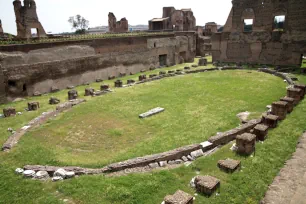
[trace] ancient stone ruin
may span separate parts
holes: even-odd
[[[3,37],[4,37],[4,32],[2,26],[2,22],[0,18],[0,38]]]
[[[36,10],[36,2],[33,0],[24,0],[24,4],[23,7],[20,0],[15,0],[13,3],[15,12],[17,29],[17,37],[20,38],[42,37],[43,37],[47,36],[45,31],[38,18],[38,16]]]
[[[218,32],[218,25],[214,22],[208,22],[207,24],[206,22],[204,29],[202,28],[204,27],[197,26],[196,32],[197,34],[197,46],[196,55],[199,56],[204,56],[208,54],[211,54],[212,48],[212,41],[211,39],[213,34]]]
[[[173,7],[164,7],[163,10],[163,17],[161,18],[155,18],[149,21],[149,30],[165,30],[184,31],[195,31],[196,27],[196,18],[195,18],[191,9],[187,9],[177,10]]]
[[[108,15],[108,22],[109,28],[109,32],[113,33],[117,33],[128,32],[128,20],[125,18],[123,18],[119,21],[117,21],[117,19],[115,15],[111,12]]]
[[[284,65],[289,65],[300,66],[301,64],[303,55],[306,51],[306,32],[305,28],[306,18],[306,1],[293,1],[285,0],[265,1],[243,0],[232,0],[233,6],[222,33],[216,33],[212,38],[212,49],[213,61],[232,62],[239,62],[259,64]]]

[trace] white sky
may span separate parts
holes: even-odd
[[[149,20],[155,17],[162,17],[162,7],[167,6],[173,6],[177,9],[186,8],[192,8],[192,9],[197,20],[197,25],[205,25],[206,22],[215,22],[222,25],[226,22],[228,16],[232,5],[230,0],[155,0],[151,1],[141,0],[114,0],[112,1],[96,0],[36,0],[38,16],[40,21],[47,32],[57,33],[62,32],[70,32],[71,28],[68,22],[68,18],[77,14],[84,16],[90,23],[90,27],[100,26],[108,24],[108,12],[113,12],[119,21],[122,17],[126,17],[131,25],[144,24],[148,24],[148,20]],[[16,34],[16,28],[14,12],[12,0],[0,0],[0,18],[2,21],[4,32]]]

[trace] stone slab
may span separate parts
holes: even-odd
[[[164,111],[165,109],[160,107],[156,107],[158,108],[155,108],[147,112],[143,113],[139,115],[139,118],[145,118],[155,115]]]

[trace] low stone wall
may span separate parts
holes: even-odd
[[[279,77],[285,80],[286,80],[289,85],[293,85],[295,84],[291,78],[284,73],[278,72],[277,71],[265,68],[259,68],[258,71],[268,73]]]
[[[255,119],[257,120],[252,120],[247,123],[240,126],[224,133],[219,134],[210,138],[208,141],[212,143],[216,146],[220,145],[224,145],[236,139],[236,136],[246,133],[250,131],[257,125],[260,123],[261,123],[261,119]]]

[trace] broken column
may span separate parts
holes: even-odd
[[[301,99],[302,94],[302,90],[300,89],[294,88],[291,88],[287,89],[287,96],[291,98],[294,98],[294,105],[297,105]]]
[[[267,125],[261,124],[259,124],[255,126],[253,134],[254,132],[255,136],[256,134],[257,140],[261,141],[265,141],[265,140],[267,136],[269,127]]]
[[[93,96],[95,91],[93,88],[86,88],[85,91],[85,96]]]
[[[278,116],[279,116],[279,120],[284,120],[286,117],[288,110],[288,103],[283,101],[277,101],[279,102],[274,102],[272,105],[272,114]]]
[[[236,138],[236,144],[238,148],[237,152],[241,154],[244,154],[249,155],[253,153],[255,151],[256,135],[248,133],[243,133],[245,134],[239,135]]]
[[[40,108],[39,103],[40,102],[29,102],[28,105],[28,111],[34,111],[39,109]]]
[[[211,176],[197,176],[195,179],[195,185],[197,192],[202,193],[209,196],[213,194],[216,190],[220,188],[220,180]]]
[[[207,59],[205,58],[201,58],[200,60],[199,58],[199,61],[198,65],[201,66],[207,66]]]
[[[78,98],[78,92],[75,90],[71,90],[69,91],[68,92],[68,100],[74,100]]]
[[[291,98],[286,96],[286,97],[281,98],[280,101],[283,101],[289,103],[287,104],[288,106],[288,110],[287,108],[288,113],[291,113],[293,111],[294,105],[294,98]]]
[[[270,128],[276,128],[277,126],[278,121],[279,117],[275,115],[269,114],[270,115],[265,114],[264,116],[263,114],[263,123],[269,127]]]
[[[14,115],[16,115],[16,111],[15,108],[11,107],[7,107],[9,108],[5,108],[3,109],[3,113],[4,117],[16,116]]]
[[[184,192],[180,190],[179,190],[173,195],[167,195],[164,199],[164,203],[167,204],[193,204],[193,197],[187,193]]]
[[[123,82],[121,80],[117,80],[113,83],[116,85],[114,86],[118,88],[123,87]]]
[[[304,99],[306,91],[306,85],[294,85],[294,88],[301,89],[301,99]]]

